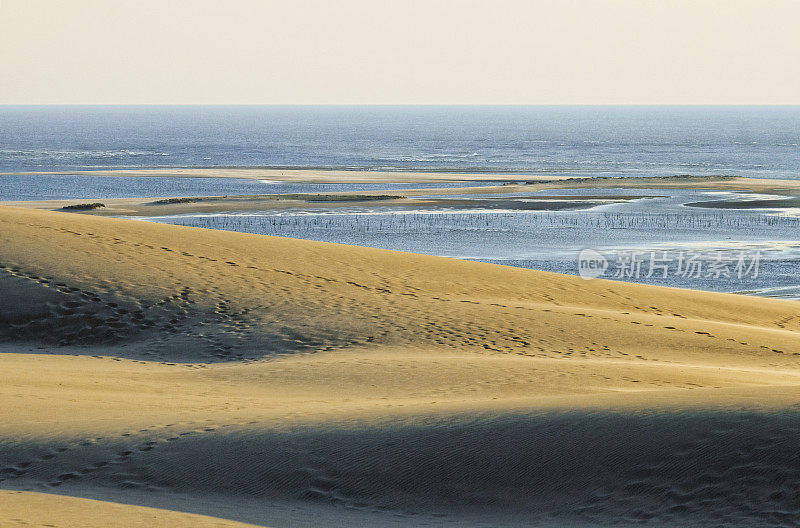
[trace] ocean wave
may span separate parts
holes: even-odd
[[[154,156],[168,156],[171,154],[167,152],[144,150],[131,150],[127,149],[113,150],[60,150],[38,149],[0,149],[0,160],[7,160],[11,161],[24,160],[32,161],[43,160],[73,160],[107,158],[120,158]]]

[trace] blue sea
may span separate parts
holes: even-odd
[[[230,195],[373,190],[498,184],[494,182],[466,183],[458,180],[434,184],[303,184],[227,178],[133,177],[103,177],[77,173],[94,169],[180,167],[240,167],[350,169],[374,171],[433,171],[507,173],[509,182],[524,174],[591,177],[606,176],[735,175],[743,177],[800,179],[800,107],[193,107],[0,107],[0,174],[0,200]],[[148,219],[156,222],[310,239],[433,254],[578,275],[580,251],[589,247],[609,258],[609,276],[629,255],[638,255],[646,266],[648,257],[668,255],[675,268],[669,276],[619,276],[621,280],[680,287],[800,299],[800,210],[702,210],[684,204],[713,199],[747,199],[747,195],[709,190],[589,190],[558,190],[557,194],[641,194],[641,199],[565,211],[478,211],[467,208],[426,209],[383,207],[379,204],[338,208],[335,212],[309,206],[277,211],[231,211],[210,215],[178,215]],[[724,259],[732,270],[728,277],[679,275],[679,259],[701,256],[706,267]],[[743,257],[751,264],[758,257],[758,271],[742,277],[732,271]],[[520,200],[534,200],[546,190],[518,195]]]
[[[0,106],[0,172],[70,171],[92,169],[166,167],[252,167],[491,172],[593,176],[650,176],[722,174],[764,178],[800,178],[800,107],[612,106],[97,106]]]

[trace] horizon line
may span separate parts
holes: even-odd
[[[201,107],[351,107],[800,107],[800,102],[794,103],[649,103],[500,103],[72,103],[0,103],[0,107]]]

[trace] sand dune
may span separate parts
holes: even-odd
[[[168,526],[178,528],[245,528],[253,525],[166,510],[123,505],[112,503],[38,493],[14,491],[0,491],[0,510],[2,514],[3,526],[35,526],[58,527],[79,526],[89,528],[150,528],[156,526]]]
[[[616,526],[646,522],[654,526],[783,526],[795,524],[800,512],[800,466],[793,448],[800,439],[800,310],[795,302],[626,284],[398,252],[45,211],[0,207],[0,366],[0,487],[25,494],[1,493],[0,524],[93,526],[74,517],[90,511],[126,526],[124,519],[159,519],[147,525],[235,526],[235,520],[265,526]],[[215,517],[192,520],[180,511]]]

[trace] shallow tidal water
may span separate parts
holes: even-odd
[[[704,200],[751,196],[713,191],[589,189],[518,193],[518,199],[535,200],[537,195],[640,195],[649,197],[564,211],[496,210],[374,206],[327,209],[310,207],[279,211],[188,215],[149,218],[157,222],[358,245],[473,260],[571,274],[581,274],[579,255],[583,249],[592,249],[604,257],[607,268],[599,277],[666,286],[800,299],[800,217],[769,211],[707,209],[688,207],[683,204]]]
[[[291,183],[267,180],[231,178],[165,177],[94,176],[82,174],[0,174],[0,201],[62,200],[73,199],[150,198],[270,194],[349,192],[380,190],[391,190],[481,186],[498,184],[498,182],[480,182],[398,183],[331,184]]]

